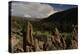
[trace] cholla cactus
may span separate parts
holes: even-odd
[[[56,26],[55,30],[55,34],[58,35],[60,34],[58,28]]]
[[[52,41],[56,47],[58,49],[62,49],[66,48],[66,44],[64,39],[61,34],[57,28],[55,28],[55,31],[53,36],[52,37]]]
[[[41,51],[41,49],[39,47],[39,43],[38,39],[34,39],[35,45],[35,51]]]
[[[78,38],[78,34],[76,28],[74,26],[74,30],[72,32],[72,39],[76,40],[77,42]]]
[[[70,47],[71,48],[75,49],[78,48],[78,34],[75,26],[74,25],[74,30],[72,32],[71,42]]]

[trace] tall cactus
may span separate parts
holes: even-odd
[[[28,20],[27,32],[27,41],[33,45],[34,45],[33,36],[32,34],[33,30],[32,25]]]

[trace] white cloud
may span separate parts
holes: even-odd
[[[43,18],[47,17],[52,14],[56,12],[58,12],[52,8],[54,7],[49,6],[51,5],[38,3],[33,3],[29,2],[31,3],[27,2],[26,3],[22,2],[18,3],[20,2],[13,2],[12,5],[11,12],[12,16],[17,16],[26,17],[39,18]]]

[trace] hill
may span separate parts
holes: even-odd
[[[72,25],[77,25],[78,23],[78,8],[76,7],[77,8],[72,8],[64,11],[53,14],[47,18],[43,19],[36,23],[38,24],[41,26],[45,26],[42,28],[47,27],[51,29],[51,31],[54,27],[58,27],[62,32],[71,32],[72,30]],[[41,24],[42,25],[40,25],[40,24]]]

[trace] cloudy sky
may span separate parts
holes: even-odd
[[[45,18],[51,15],[52,14],[57,13],[55,12],[63,11],[70,8],[77,7],[74,5],[69,5],[55,4],[46,4],[48,3],[44,4],[46,3],[42,3],[28,2],[12,2],[11,5],[11,15],[14,16],[28,17],[35,18]]]

